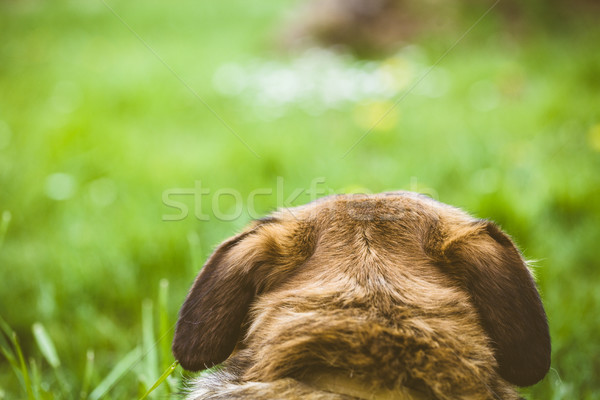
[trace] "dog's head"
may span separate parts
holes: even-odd
[[[256,318],[256,313],[249,313],[252,305],[275,293],[287,293],[353,291],[358,287],[366,299],[386,298],[387,306],[420,300],[432,302],[446,295],[422,287],[449,287],[464,294],[476,311],[479,323],[493,349],[500,375],[513,384],[523,386],[534,384],[546,374],[550,365],[550,340],[546,316],[532,276],[519,252],[509,237],[491,222],[472,218],[459,210],[414,193],[402,192],[376,195],[345,195],[328,197],[301,207],[277,212],[271,216],[254,222],[249,228],[219,246],[201,270],[180,311],[173,346],[174,355],[187,370],[201,370],[226,360]]]

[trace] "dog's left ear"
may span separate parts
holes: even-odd
[[[250,257],[243,258],[243,243],[253,232],[242,233],[222,243],[214,252],[202,268],[187,296],[180,310],[172,346],[174,356],[186,370],[196,371],[208,368],[225,360],[233,350],[240,334],[242,324],[255,293],[255,287],[249,275],[251,264]]]
[[[523,258],[510,238],[493,223],[485,220],[480,220],[459,228],[452,232],[441,250],[445,260],[449,264],[445,269],[453,276],[459,280],[469,293],[478,311],[484,328],[492,341],[501,376],[509,382],[519,386],[528,386],[536,383],[544,377],[550,366],[551,343],[546,315],[533,278]]]
[[[242,333],[242,326],[256,295],[274,287],[297,265],[310,255],[312,250],[310,226],[298,227],[292,232],[287,231],[291,228],[279,223],[275,218],[265,218],[244,232],[222,243],[209,258],[198,275],[180,311],[173,342],[172,350],[175,357],[186,370],[196,371],[208,368],[224,361],[234,349]]]

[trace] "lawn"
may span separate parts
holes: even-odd
[[[551,27],[538,21],[522,27],[508,26],[494,10],[457,42],[487,8],[465,11],[451,32],[443,35],[422,35],[402,45],[398,53],[367,61],[326,50],[282,51],[276,38],[294,2],[187,1],[172,4],[149,2],[8,0],[0,2],[0,308],[4,331],[16,331],[30,383],[7,360],[20,364],[9,335],[2,335],[0,345],[10,351],[0,358],[0,398],[134,398],[144,393],[173,361],[169,351],[173,325],[190,283],[215,245],[255,218],[281,206],[300,204],[327,193],[401,189],[419,191],[499,223],[515,239],[527,258],[532,260],[548,316],[553,343],[552,368],[545,380],[523,392],[530,399],[600,399],[600,267],[597,256],[600,237],[600,34],[597,16],[584,14]],[[176,390],[182,371],[178,368],[156,393],[156,399]]]

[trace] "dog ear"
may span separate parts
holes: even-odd
[[[451,274],[457,278],[470,294],[479,314],[483,327],[491,339],[499,369],[499,374],[510,383],[520,386],[533,385],[544,377],[550,366],[551,343],[546,315],[533,278],[521,255],[510,238],[494,224],[481,219],[451,234],[456,235],[447,241],[442,250],[445,260],[451,264]]]
[[[200,271],[180,311],[173,342],[172,349],[174,356],[186,370],[195,371],[208,368],[225,360],[233,350],[240,336],[241,328],[255,294],[256,288],[250,276],[252,259],[252,250],[242,244],[253,233],[254,229],[240,234],[222,243],[214,252]]]
[[[314,227],[309,223],[292,222],[287,224],[275,217],[267,217],[255,222],[253,227],[221,244],[210,257],[198,275],[180,311],[172,347],[173,354],[185,369],[192,371],[202,370],[224,361],[234,349],[242,333],[242,326],[256,295],[270,290],[285,280],[291,271],[311,255],[315,245]]]

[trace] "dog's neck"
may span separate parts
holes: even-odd
[[[403,387],[395,389],[379,388],[372,388],[367,383],[343,373],[325,372],[306,377],[303,382],[317,389],[333,393],[351,396],[358,399],[369,400],[424,400],[428,399],[424,393],[408,387]]]

